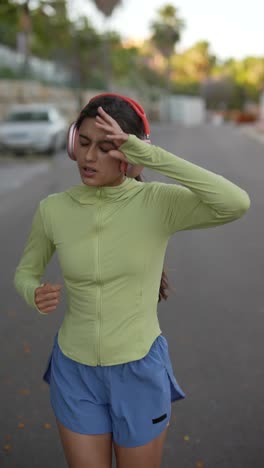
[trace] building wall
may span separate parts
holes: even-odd
[[[170,96],[167,96],[161,99],[160,104],[160,120],[163,121],[177,122],[186,125],[196,125],[200,124],[204,122],[206,118],[206,111],[205,104],[204,100],[200,97],[192,96],[187,96],[174,95]]]
[[[70,123],[74,120],[82,107],[95,95],[105,91],[92,89],[82,90],[76,90],[63,86],[43,84],[37,81],[11,80],[5,80],[3,78],[0,82],[0,120],[2,120],[12,104],[21,103],[53,103],[62,113]],[[144,108],[149,120],[154,121],[165,121],[178,122],[187,125],[192,125],[199,124],[205,121],[205,106],[202,98],[189,96],[177,96],[163,97],[153,102],[144,94],[139,95],[135,90],[127,89],[114,89],[111,91],[129,96],[139,102]]]
[[[91,89],[81,90],[69,88],[65,86],[55,86],[43,84],[37,81],[11,80],[6,80],[2,79],[0,82],[0,121],[4,117],[7,112],[9,107],[13,104],[20,103],[32,103],[37,102],[48,103],[53,103],[65,116],[69,122],[73,121],[80,110],[94,95],[99,94],[106,91]],[[151,116],[152,109],[151,104],[145,96],[139,96],[135,90],[118,88],[120,89],[113,89],[112,92],[118,93],[129,96],[142,104],[148,116]],[[155,114],[158,120],[158,117],[159,112],[155,108]]]
[[[52,103],[58,107],[69,121],[69,122],[74,120],[81,106],[85,104],[90,98],[98,92],[97,90],[91,90],[83,91],[75,90],[62,86],[50,86],[42,84],[36,81],[12,80],[0,80],[0,119],[3,119],[9,108],[12,104],[21,103],[32,103],[37,102],[48,103]]]

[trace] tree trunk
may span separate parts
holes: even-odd
[[[105,24],[103,39],[103,45],[102,43],[103,49],[102,57],[103,59],[103,67],[104,79],[105,87],[106,91],[110,92],[112,89],[112,76],[111,55],[111,47],[108,29],[108,24],[107,17],[105,17],[104,26]]]
[[[23,7],[22,13],[20,19],[21,30],[22,30],[18,36],[18,47],[23,54],[24,58],[22,66],[22,70],[23,76],[27,77],[29,73],[30,46],[31,23],[31,18],[30,14],[29,5],[28,6],[29,1],[27,0]]]

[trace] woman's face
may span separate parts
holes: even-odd
[[[124,174],[120,168],[120,161],[108,155],[108,151],[115,149],[114,144],[106,138],[106,132],[98,128],[95,124],[95,118],[86,118],[83,121],[79,129],[79,136],[76,143],[75,154],[81,178],[83,183],[89,186],[113,186],[120,185],[124,179]]]

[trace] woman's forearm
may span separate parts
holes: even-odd
[[[25,247],[14,276],[14,286],[19,293],[31,307],[36,308],[34,297],[35,289],[41,285],[41,279],[47,265],[54,252],[55,248],[53,244],[46,234],[41,213],[40,206],[35,214],[27,241]]]
[[[131,164],[141,164],[175,180],[196,194],[202,202],[215,211],[220,216],[237,218],[247,211],[250,205],[250,200],[248,194],[242,189],[235,184],[220,175],[214,173],[170,153],[159,147],[142,143],[136,136],[130,135],[128,141],[119,148],[124,153]]]

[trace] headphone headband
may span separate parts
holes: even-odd
[[[142,106],[134,100],[132,98],[118,94],[114,93],[103,93],[93,97],[89,102],[91,102],[95,100],[100,97],[109,96],[118,97],[129,104],[134,109],[137,114],[141,119],[143,121],[145,133],[146,138],[148,139],[150,135],[150,129],[146,114]]]
[[[119,94],[113,93],[102,93],[91,98],[88,104],[93,101],[100,97],[109,96],[118,97],[129,104],[133,108],[136,113],[141,119],[143,123],[144,127],[145,134],[145,138],[148,139],[150,138],[150,128],[145,111],[141,105],[131,98]],[[67,141],[67,151],[69,156],[72,160],[76,160],[74,153],[75,144],[78,137],[78,130],[76,127],[76,121],[70,125],[68,132]],[[84,110],[86,105],[80,113]]]

